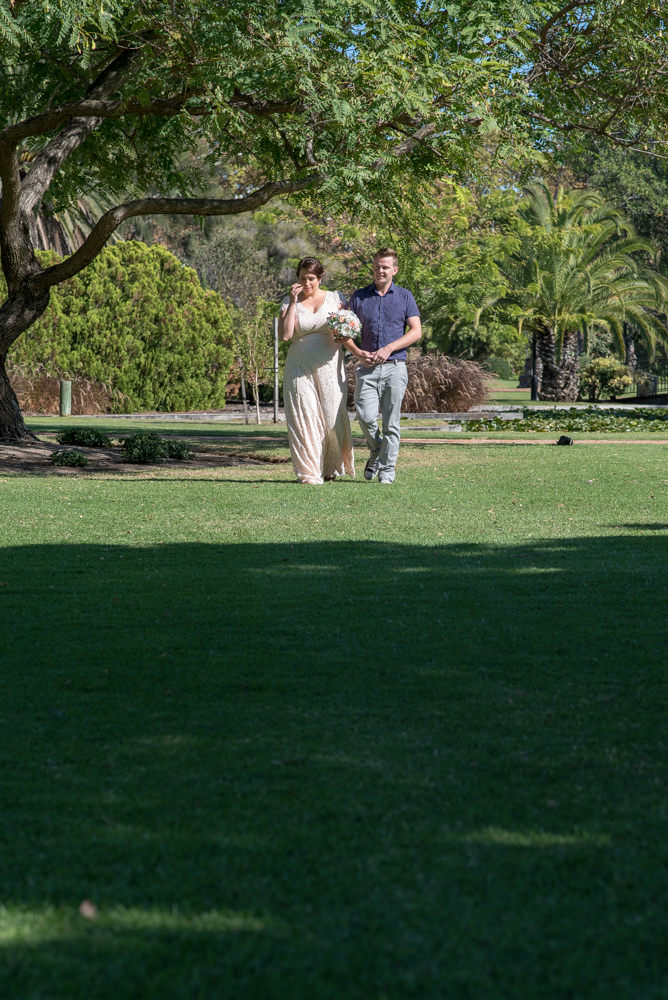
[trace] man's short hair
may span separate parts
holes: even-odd
[[[389,248],[380,248],[374,255],[374,261],[386,257],[391,257],[394,261],[395,266],[398,266],[398,256],[397,252],[393,249]]]

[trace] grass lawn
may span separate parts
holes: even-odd
[[[664,446],[511,447],[405,445],[393,488],[358,480],[300,488],[285,461],[195,471],[163,465],[126,474],[0,475],[3,528],[0,556],[3,799],[0,814],[0,996],[23,1000],[249,998],[300,1000],[535,1000],[663,1000],[666,995],[666,802],[665,681],[668,628],[668,456]],[[267,441],[232,441],[239,428],[168,427],[217,448],[286,459],[284,429]]]
[[[520,406],[530,405],[535,406],[544,405],[553,406],[556,404],[545,401],[530,401],[530,388],[518,388],[518,379],[503,379],[497,378],[492,382],[487,402],[495,404],[516,404]],[[638,400],[634,385],[631,391],[622,394],[619,399]]]
[[[518,388],[518,379],[504,379],[496,378],[491,384],[487,402],[491,404],[517,404],[518,406],[535,405],[540,405],[540,401],[536,401],[532,403],[530,388]]]

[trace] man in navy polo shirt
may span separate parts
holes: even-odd
[[[412,293],[407,289],[395,284],[393,280],[398,271],[398,259],[395,250],[384,248],[375,253],[373,265],[374,283],[354,292],[347,306],[359,317],[362,326],[361,343],[363,356],[356,370],[355,404],[357,416],[370,452],[364,471],[365,479],[371,481],[377,473],[380,484],[391,484],[395,477],[395,467],[399,449],[401,404],[407,387],[406,349],[421,338],[421,324],[419,311]],[[382,419],[382,434],[378,424],[379,409]]]

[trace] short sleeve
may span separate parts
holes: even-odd
[[[290,300],[289,296],[285,296],[281,303],[280,309],[280,313],[283,313],[287,308],[289,304]]]
[[[406,310],[405,315],[406,319],[416,317],[420,318],[420,313],[416,302],[412,293],[407,290],[406,303]]]
[[[337,307],[341,307],[345,308],[346,304],[346,301],[338,290],[333,292],[333,294]]]

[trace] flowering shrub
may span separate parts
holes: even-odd
[[[621,394],[633,384],[633,379],[627,367],[614,357],[594,358],[582,367],[580,382],[582,390],[587,392],[589,400],[593,402],[598,400],[605,395],[614,400],[617,396]]]

